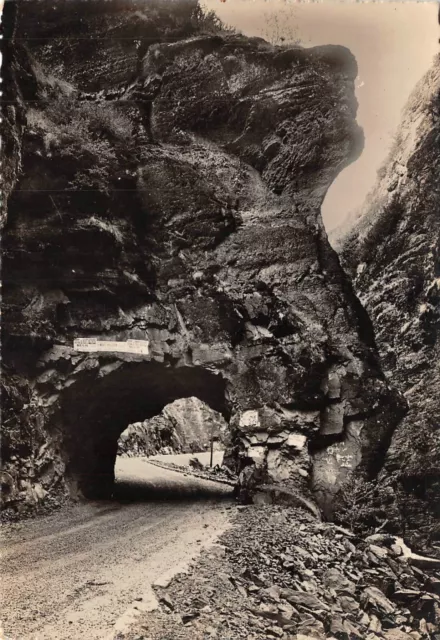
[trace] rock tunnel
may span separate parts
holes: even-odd
[[[177,367],[155,362],[117,362],[117,368],[106,375],[94,372],[87,372],[64,393],[61,406],[55,417],[58,430],[62,431],[61,438],[64,457],[66,461],[66,475],[73,493],[79,493],[88,498],[105,498],[111,496],[114,480],[114,467],[116,458],[118,438],[129,423],[150,418],[160,413],[165,406],[177,399],[195,396],[228,419],[230,414],[227,398],[225,381],[221,376],[201,367]]]
[[[47,90],[26,51],[14,45],[11,88],[13,102],[19,97],[21,118],[8,121],[8,143],[23,163],[7,167],[10,198],[4,235],[4,267],[3,344],[14,344],[2,358],[8,381],[8,457],[5,467],[19,493],[23,481],[53,494],[66,484],[88,497],[107,496],[112,490],[118,437],[128,424],[155,416],[174,399],[195,396],[229,419],[241,453],[265,468],[268,481],[296,487],[319,486],[322,494],[335,493],[350,468],[369,455],[392,428],[392,396],[380,366],[371,325],[327,240],[319,212],[322,200],[335,175],[360,152],[361,131],[355,121],[354,81],[358,70],[353,56],[344,48],[332,46],[281,50],[257,39],[225,33],[213,37],[176,30],[176,43],[158,39],[147,51],[138,52],[135,38],[126,41],[134,56],[103,48],[92,27],[90,42],[99,42],[99,51],[83,60],[82,44],[65,76],[75,89],[71,98],[56,90],[57,101],[38,101]],[[153,360],[124,359],[111,354],[82,357],[69,346],[76,338],[93,336],[101,340],[149,339]],[[145,24],[137,10],[107,15],[119,34],[144,32]],[[48,74],[60,74],[57,60],[34,44],[32,53]],[[35,105],[32,122],[24,125],[29,104]],[[46,30],[39,13],[38,29]],[[47,140],[55,141],[48,155]],[[103,15],[112,7],[104,2]]]

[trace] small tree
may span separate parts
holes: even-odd
[[[362,477],[351,475],[342,488],[335,500],[333,517],[336,522],[348,526],[353,530],[362,534],[367,534],[375,531],[384,529],[393,533],[402,532],[402,517],[398,507],[397,499],[392,485],[385,481],[367,481]]]

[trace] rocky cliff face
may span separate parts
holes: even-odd
[[[363,216],[345,240],[341,250],[344,263],[353,274],[355,287],[373,322],[385,372],[406,398],[410,409],[393,436],[382,480],[393,490],[400,509],[400,515],[411,533],[425,539],[430,535],[438,536],[440,448],[439,416],[440,358],[438,337],[440,301],[440,219],[439,215],[440,197],[439,173],[440,169],[440,58],[414,92],[406,108],[395,144],[388,161],[380,173],[380,180]]]
[[[229,464],[257,469],[261,480],[304,488],[310,484],[324,507],[355,466],[374,477],[381,465],[381,451],[391,435],[400,405],[381,373],[369,319],[357,300],[322,227],[320,204],[335,175],[360,152],[361,135],[355,121],[356,105],[353,92],[356,64],[350,53],[340,46],[283,49],[219,29],[213,18],[203,18],[194,3],[96,2],[29,2],[17,17],[10,64],[21,56],[25,61],[6,90],[14,112],[17,87],[27,95],[22,130],[14,129],[20,152],[20,172],[11,189],[3,241],[5,410],[4,456],[9,500],[18,502],[37,485],[52,495],[57,485],[97,496],[107,490],[112,478],[118,436],[130,423],[158,415],[165,405],[181,397],[196,396],[230,420]],[[149,339],[150,356],[116,353],[81,353],[73,349],[74,338],[91,336],[105,340]]]
[[[206,450],[210,447],[212,436],[224,446],[228,428],[223,416],[195,397],[178,399],[164,408],[161,414],[148,420],[131,425],[121,434],[118,444],[118,455],[153,455],[157,453],[181,453],[198,452]]]

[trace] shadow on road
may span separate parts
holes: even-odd
[[[116,480],[113,492],[113,500],[123,503],[132,502],[175,502],[219,499],[231,500],[233,496],[233,488],[228,485],[207,481],[191,476],[163,469],[140,460],[120,460],[117,466]]]
[[[120,502],[174,502],[218,499],[231,500],[233,497],[233,488],[225,485],[217,485],[213,482],[211,488],[206,482],[206,486],[197,485],[177,486],[167,486],[153,485],[142,480],[126,480],[122,481],[118,481],[115,485],[113,496],[113,500]]]

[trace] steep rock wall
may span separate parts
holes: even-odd
[[[391,436],[400,402],[387,386],[378,362],[371,325],[327,240],[320,216],[320,204],[335,175],[360,152],[362,136],[355,122],[355,60],[346,49],[334,46],[284,49],[217,29],[216,20],[203,18],[194,3],[129,2],[80,2],[56,3],[29,1],[17,17],[15,33],[26,41],[33,81],[21,80],[29,94],[20,146],[21,172],[11,191],[3,242],[4,319],[3,355],[5,372],[7,428],[4,453],[10,503],[21,503],[28,483],[53,493],[56,485],[96,496],[109,491],[118,439],[127,424],[152,417],[177,398],[196,396],[230,420],[229,465],[259,469],[259,479],[301,488],[311,484],[321,504],[329,510],[333,494],[355,466],[372,476],[380,469],[383,445]],[[92,336],[106,340],[149,339],[150,356],[115,353],[84,354],[73,350],[73,339]],[[10,101],[15,99],[15,85],[10,84]]]
[[[388,454],[382,481],[392,489],[408,533],[420,541],[439,536],[440,460],[440,364],[439,341],[440,283],[440,186],[439,182],[440,162],[440,59],[437,58],[432,68],[416,88],[405,110],[393,149],[362,217],[345,239],[341,249],[342,261],[352,273],[355,287],[373,323],[385,373],[404,395],[409,407],[408,413],[395,432]]]
[[[200,452],[209,448],[213,437],[224,446],[227,435],[228,428],[223,416],[195,397],[179,399],[165,407],[160,415],[145,421],[130,425],[120,436],[118,446],[118,455],[153,455],[157,453],[179,453]]]

